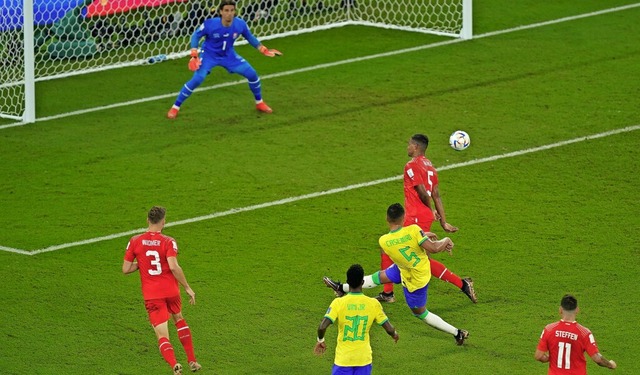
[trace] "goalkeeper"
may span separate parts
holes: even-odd
[[[218,8],[220,17],[208,19],[194,32],[191,38],[191,59],[189,63],[189,69],[195,72],[192,78],[182,88],[174,104],[167,114],[168,118],[172,119],[176,118],[182,104],[204,80],[214,67],[219,66],[224,67],[228,72],[239,74],[247,78],[249,86],[255,98],[257,110],[266,113],[271,113],[272,109],[263,101],[261,91],[260,79],[254,68],[243,58],[236,53],[233,46],[235,41],[239,36],[243,36],[250,44],[264,55],[270,57],[283,55],[278,50],[266,48],[250,31],[245,21],[235,16],[236,12],[236,3],[232,0],[223,0]],[[202,57],[197,53],[201,38],[205,38],[202,44]]]

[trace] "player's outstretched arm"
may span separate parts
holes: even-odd
[[[399,341],[399,336],[393,325],[387,320],[382,326],[385,330],[394,340],[397,344],[398,339]]]
[[[269,49],[265,46],[261,44],[259,44],[257,48],[258,48],[259,52],[268,57],[282,56],[283,54],[279,51],[275,49]]]
[[[599,366],[604,367],[611,369],[613,369],[617,368],[617,365],[615,361],[606,359],[606,358],[599,353],[595,353],[595,354],[591,356],[592,360],[598,364]]]
[[[440,195],[438,186],[436,185],[433,189],[432,193],[432,197],[434,202],[435,209],[437,213],[437,217],[442,227],[445,231],[450,233],[458,231],[458,228],[452,225],[447,222],[443,203]]]
[[[428,239],[421,243],[421,247],[429,254],[437,253],[439,252],[446,251],[451,254],[453,246],[454,246],[453,242],[448,236],[438,241],[433,241]]]
[[[314,354],[319,356],[324,354],[326,350],[326,345],[324,337],[325,337],[326,330],[330,324],[332,324],[331,320],[325,317],[324,317],[319,326],[317,332],[317,342],[314,347]]]

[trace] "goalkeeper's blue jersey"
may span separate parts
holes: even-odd
[[[208,19],[193,33],[191,40],[191,48],[198,48],[201,39],[205,38],[202,45],[202,49],[205,55],[216,57],[235,57],[234,41],[242,35],[254,48],[258,46],[260,42],[250,31],[245,21],[239,17],[235,17],[229,27],[223,26],[221,17]]]

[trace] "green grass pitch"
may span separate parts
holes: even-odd
[[[144,228],[146,211],[154,204],[167,206],[169,223],[267,203],[266,207],[166,227],[165,233],[176,238],[181,248],[180,262],[197,296],[197,305],[183,308],[204,374],[328,374],[333,360],[336,328],[328,328],[326,356],[313,356],[316,328],[334,295],[320,282],[323,274],[344,280],[347,267],[356,261],[372,273],[379,265],[377,238],[386,231],[385,207],[402,199],[401,171],[407,160],[405,143],[414,132],[426,132],[431,141],[427,154],[437,167],[484,160],[439,172],[447,219],[456,226],[454,256],[438,255],[452,271],[475,279],[480,302],[474,306],[457,289],[438,280],[431,282],[428,308],[449,322],[471,332],[467,345],[457,348],[452,338],[414,319],[402,300],[383,307],[402,337],[395,345],[380,328],[373,327],[374,374],[546,374],[546,366],[532,359],[543,325],[558,319],[557,306],[563,293],[575,293],[580,303],[579,321],[592,330],[604,355],[618,363],[616,374],[640,374],[640,343],[636,333],[640,316],[635,288],[640,270],[640,111],[639,59],[640,6],[518,30],[513,28],[634,4],[626,0],[558,0],[554,2],[489,0],[474,3],[474,40],[368,59],[360,58],[449,40],[443,38],[400,31],[347,27],[266,42],[286,55],[272,60],[246,47],[238,48],[263,77],[263,93],[274,114],[257,114],[245,83],[196,92],[184,105],[176,122],[163,118],[180,86],[191,77],[184,60],[38,83],[38,117],[46,118],[75,111],[87,112],[0,130],[0,247],[35,251],[61,245],[59,250],[30,255],[0,251],[0,371],[4,374],[169,374],[147,320],[136,275],[122,276],[120,268],[128,235],[69,247],[64,245]],[[448,148],[448,135],[459,128],[470,133],[471,147],[460,153]],[[492,157],[598,134],[605,136],[499,159]],[[241,80],[215,69],[202,88]],[[306,195],[388,178],[386,182],[300,199]],[[172,339],[179,361],[187,360],[173,330]],[[97,111],[91,109],[153,97],[159,98]],[[589,361],[589,374],[609,373]],[[350,59],[355,61],[305,70]],[[267,204],[294,197],[290,203]]]

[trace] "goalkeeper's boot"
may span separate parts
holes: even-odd
[[[172,107],[167,114],[167,118],[171,119],[175,119],[178,115],[179,109],[179,107],[173,106]]]
[[[271,108],[263,101],[260,102],[256,104],[256,109],[261,112],[266,113],[271,113],[273,112]]]
[[[193,362],[189,362],[189,367],[192,372],[194,372],[198,371],[203,368],[202,367],[198,362],[194,361]]]
[[[474,303],[477,303],[477,297],[476,293],[474,289],[473,282],[471,278],[463,278],[462,281],[463,285],[461,289],[463,293],[467,295],[470,300]]]
[[[327,287],[331,288],[334,292],[337,297],[341,297],[345,295],[345,293],[342,288],[342,283],[333,280],[325,276],[324,275],[323,280],[323,281]]]
[[[182,375],[182,365],[180,363],[176,363],[173,367],[173,374],[176,375]]]
[[[457,345],[463,345],[464,341],[468,338],[469,334],[468,331],[460,329],[458,329],[458,333],[454,336]]]

